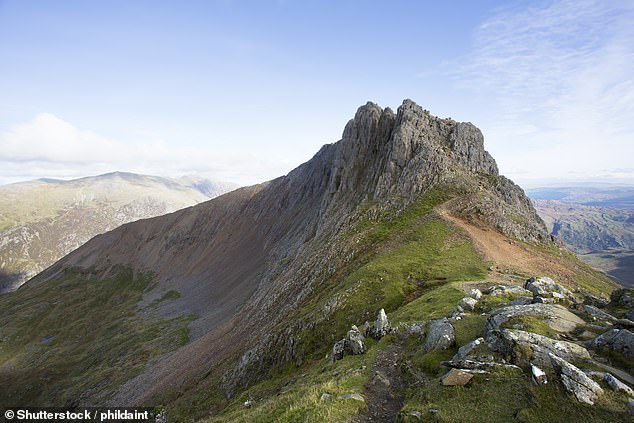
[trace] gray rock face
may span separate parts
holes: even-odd
[[[567,309],[559,305],[543,304],[531,304],[527,305],[513,305],[501,308],[493,312],[486,321],[484,331],[485,337],[492,331],[500,328],[502,324],[515,317],[520,316],[536,316],[542,318],[550,326],[557,331],[568,332],[574,330],[577,325],[585,323],[582,320]]]
[[[553,354],[549,354],[553,363],[553,367],[560,372],[560,376],[563,384],[569,392],[573,394],[579,401],[592,405],[594,405],[594,401],[601,395],[603,394],[603,389],[593,380],[575,366],[560,358]]]
[[[431,351],[444,350],[449,348],[455,343],[454,327],[447,318],[443,318],[443,319],[431,321],[428,325],[427,330],[427,334],[423,346],[425,352]]]
[[[473,350],[479,346],[484,343],[484,338],[480,337],[475,340],[470,342],[459,348],[457,352],[452,359],[452,361],[457,361],[462,360],[468,357]]]
[[[492,157],[484,150],[484,139],[480,130],[471,123],[461,123],[455,123],[449,136],[449,145],[457,161],[462,164],[470,170],[476,172],[490,174],[498,174],[498,169],[496,164]]]
[[[353,325],[351,329],[347,333],[345,340],[345,350],[353,355],[357,355],[365,353],[365,339],[357,327]]]
[[[345,346],[345,339],[336,342],[333,346],[331,353],[331,359],[334,363],[334,361],[342,359],[344,354]]]
[[[594,346],[611,350],[619,353],[628,358],[634,358],[634,334],[626,329],[613,329],[600,335],[594,339],[593,344]]]
[[[472,311],[474,310],[477,303],[477,302],[478,301],[471,297],[465,297],[460,300],[459,306],[463,308],[465,310]]]
[[[627,394],[629,397],[634,398],[634,391],[627,385],[619,380],[610,373],[605,373],[603,379],[606,383],[613,391],[617,392],[621,391]]]
[[[380,339],[384,336],[389,332],[391,328],[390,323],[384,309],[380,309],[378,313],[377,318],[373,326],[370,331],[371,336],[376,339]]]
[[[628,399],[627,407],[628,413],[629,415],[634,416],[634,399],[630,398],[631,399]]]
[[[584,311],[589,314],[589,315],[598,319],[606,320],[611,321],[616,321],[617,319],[613,316],[606,312],[594,306],[590,305],[584,305]]]
[[[523,365],[530,363],[545,367],[552,367],[552,362],[549,355],[555,355],[566,360],[572,361],[582,359],[590,359],[590,355],[586,349],[576,344],[569,342],[556,340],[540,335],[529,332],[519,330],[503,329],[503,330],[491,332],[487,339],[490,348],[494,351],[509,357],[514,364]]]

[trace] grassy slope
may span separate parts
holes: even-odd
[[[353,235],[363,234],[370,253],[360,254],[358,259],[332,278],[293,318],[303,318],[318,313],[329,300],[338,298],[338,308],[333,315],[300,335],[300,348],[304,348],[309,358],[299,369],[289,364],[285,369],[272,371],[267,380],[250,387],[231,402],[214,403],[214,407],[226,407],[222,413],[209,421],[249,422],[254,421],[346,421],[365,407],[349,400],[337,399],[337,395],[346,392],[363,393],[363,387],[370,376],[368,372],[377,350],[386,346],[390,339],[386,338],[377,343],[369,339],[369,352],[363,356],[348,356],[333,365],[324,358],[334,341],[343,337],[351,324],[361,325],[366,319],[371,321],[379,308],[385,308],[393,324],[398,322],[424,321],[447,316],[464,295],[459,282],[486,279],[488,263],[479,258],[468,239],[455,228],[437,217],[432,208],[450,198],[451,193],[435,189],[395,219],[364,220]],[[479,378],[466,388],[444,388],[433,381],[423,387],[409,388],[405,394],[405,410],[421,410],[426,417],[429,408],[443,410],[431,417],[437,421],[509,421],[518,410],[526,421],[552,421],[557,418],[567,419],[572,416],[583,421],[603,421],[622,418],[619,402],[610,393],[602,405],[593,409],[573,403],[557,385],[551,385],[546,390],[536,391],[525,376],[502,374]],[[473,313],[456,325],[456,348],[450,351],[421,354],[418,345],[411,345],[406,354],[410,354],[413,364],[432,378],[441,375],[440,361],[449,359],[458,347],[480,336],[486,318]],[[582,267],[583,286],[594,292],[611,290],[601,276]],[[328,401],[318,401],[322,393],[335,394]],[[243,404],[248,398],[256,400],[248,409]],[[556,408],[564,401],[565,415]]]
[[[130,269],[124,269],[115,277],[103,280],[91,279],[86,273],[70,272],[62,279],[25,288],[13,293],[0,297],[0,396],[4,405],[35,405],[44,406],[83,403],[87,396],[99,398],[102,391],[117,386],[142,371],[147,362],[188,342],[188,316],[182,316],[170,321],[152,316],[152,309],[146,309],[144,318],[138,313],[137,304],[151,281],[150,275],[134,275]],[[103,406],[104,397],[97,404]]]

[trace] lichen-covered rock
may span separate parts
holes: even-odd
[[[519,365],[527,365],[530,363],[545,367],[552,367],[552,362],[549,357],[552,354],[567,360],[572,361],[582,359],[591,359],[588,351],[583,347],[571,342],[556,340],[537,334],[520,330],[510,329],[504,329],[491,332],[487,338],[488,345],[492,350],[510,358],[513,363]]]
[[[357,327],[353,325],[351,329],[347,333],[345,340],[345,351],[353,355],[359,355],[365,353],[365,339]]]
[[[370,330],[370,335],[376,339],[380,339],[384,336],[389,332],[391,328],[390,323],[384,309],[380,309],[378,313],[377,318],[373,326]]]
[[[583,307],[585,312],[591,316],[597,319],[599,319],[611,321],[616,321],[617,319],[613,316],[606,312],[594,306],[585,304]]]
[[[600,335],[594,339],[593,344],[596,347],[608,349],[619,353],[628,358],[634,358],[634,334],[626,329],[613,329]]]
[[[458,349],[457,353],[453,356],[452,361],[462,360],[468,357],[473,350],[484,343],[484,338],[481,337],[466,344]]]
[[[627,385],[619,380],[610,373],[605,373],[603,379],[606,383],[613,391],[617,392],[621,391],[625,393],[630,397],[634,398],[634,391]]]
[[[478,301],[475,299],[471,297],[465,297],[460,300],[459,306],[463,308],[464,310],[473,311]]]
[[[525,282],[524,287],[528,291],[532,292],[534,297],[549,298],[554,298],[557,300],[562,300],[568,298],[573,298],[572,292],[566,288],[559,284],[554,282],[550,277],[542,277],[538,278],[532,277]]]
[[[603,394],[603,389],[593,380],[578,368],[565,360],[553,354],[549,354],[553,363],[553,367],[559,372],[563,384],[569,392],[573,394],[579,401],[592,405],[599,396]]]
[[[562,332],[569,332],[575,329],[578,325],[586,323],[581,319],[572,313],[566,308],[559,305],[543,304],[531,304],[527,305],[513,305],[501,308],[493,312],[486,321],[484,331],[485,337],[492,331],[500,328],[502,324],[515,317],[520,316],[537,316],[543,319],[545,323],[555,330]]]
[[[524,296],[531,295],[532,298],[532,293],[522,287],[517,286],[497,285],[490,288],[486,291],[486,294],[494,296],[511,294],[509,295],[520,295]]]
[[[442,319],[436,320],[429,322],[427,329],[427,334],[423,346],[424,351],[434,351],[447,349],[454,345],[455,342],[454,327],[446,317]]]
[[[345,343],[346,345],[345,339],[341,339],[334,344],[331,353],[331,359],[334,363],[334,361],[339,360],[343,358],[345,347]]]
[[[475,288],[474,288],[469,291],[469,296],[475,300],[480,300],[481,296],[482,298],[482,293],[479,289]]]

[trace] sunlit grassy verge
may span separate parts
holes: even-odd
[[[191,316],[183,316],[170,320],[157,317],[141,317],[137,312],[137,305],[152,279],[150,274],[135,274],[129,269],[119,269],[118,275],[105,279],[92,278],[88,272],[70,271],[59,279],[22,288],[16,292],[0,297],[0,394],[4,406],[70,406],[83,403],[86,397],[100,398],[100,392],[119,385],[141,372],[150,360],[189,342],[188,324],[191,320]]]

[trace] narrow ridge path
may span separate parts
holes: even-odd
[[[400,371],[399,359],[402,346],[400,340],[396,340],[387,348],[378,353],[372,367],[372,372],[368,381],[365,386],[364,396],[366,400],[367,410],[351,419],[350,423],[383,422],[396,422],[398,415],[402,408],[403,404],[402,390],[404,386]]]

